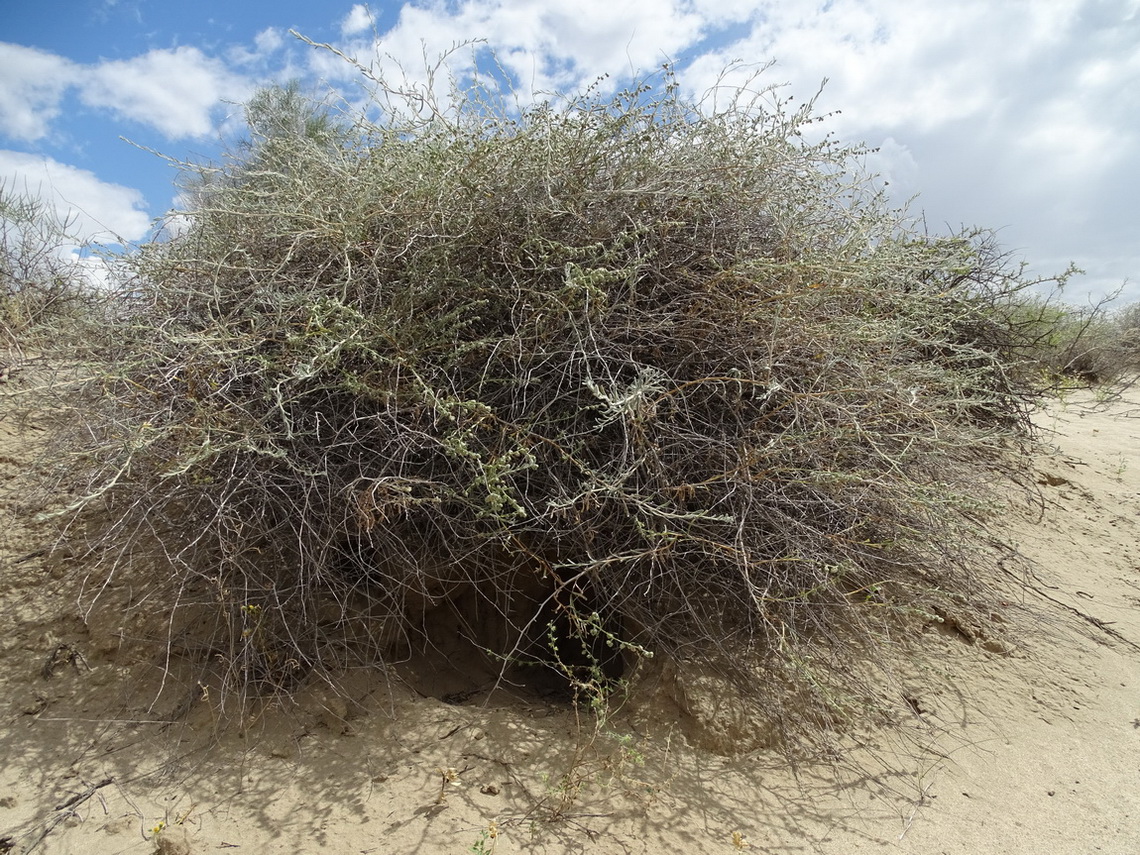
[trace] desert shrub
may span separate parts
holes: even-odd
[[[1043,392],[1075,381],[1097,383],[1115,383],[1129,370],[1129,344],[1121,320],[1125,315],[1111,310],[1111,298],[1083,308],[1070,305],[1059,299],[1060,289],[1048,296],[1032,290],[1012,292],[1006,295],[999,305],[995,305],[993,315],[995,321],[1010,331],[1014,344],[1013,357],[1023,375],[1033,377]]]
[[[1093,384],[1113,384],[1121,381],[1129,369],[1128,349],[1120,330],[1108,312],[1078,312],[1068,313],[1059,327],[1058,334],[1061,341],[1057,358],[1058,374]]]
[[[497,664],[536,658],[591,686],[601,664],[644,652],[728,666],[747,693],[795,687],[822,710],[835,704],[828,681],[851,680],[848,665],[898,619],[928,620],[975,597],[986,573],[973,528],[992,470],[1026,432],[1029,389],[1015,369],[1016,331],[992,311],[1000,295],[1025,287],[981,234],[923,236],[855,168],[862,149],[806,139],[811,107],[790,108],[768,89],[717,108],[686,102],[668,73],[610,99],[595,89],[517,110],[478,85],[439,102],[427,88],[402,95],[379,82],[369,106],[342,116],[285,90],[261,95],[249,108],[250,135],[223,162],[193,171],[184,229],[129,258],[135,278],[116,321],[93,332],[107,356],[73,398],[78,419],[57,443],[62,475],[77,497],[64,518],[84,523],[102,557],[101,579],[132,572],[140,608],[173,608],[172,634],[191,620],[213,639],[206,662],[223,684],[283,688],[306,676],[390,661],[419,640],[430,610],[452,607],[456,630]],[[266,104],[295,111],[267,121]]]
[[[1117,309],[1110,316],[1118,356],[1116,364],[1117,371],[1128,379],[1134,379],[1140,372],[1140,303],[1131,303]]]
[[[1118,308],[1113,316],[1114,323],[1118,326],[1126,337],[1131,338],[1135,336],[1140,330],[1140,302],[1134,302]]]
[[[80,242],[70,234],[73,224],[61,218],[41,200],[30,193],[17,191],[14,187],[0,183],[0,345],[9,353],[8,362],[17,359],[28,346],[37,351],[50,346],[59,333],[56,327],[83,313],[93,296],[80,264],[69,250]]]

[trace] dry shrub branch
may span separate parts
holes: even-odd
[[[611,98],[596,88],[515,111],[488,83],[436,100],[430,87],[402,94],[375,79],[372,103],[349,115],[303,99],[294,87],[264,92],[248,106],[250,136],[224,162],[196,170],[182,230],[133,256],[134,278],[118,317],[98,334],[99,362],[74,400],[78,419],[59,441],[59,460],[77,498],[69,510],[102,555],[99,581],[127,572],[145,580],[142,608],[176,608],[171,634],[191,618],[212,640],[209,661],[227,686],[289,687],[307,675],[393,661],[421,641],[425,613],[463,600],[461,630],[505,664],[576,643],[581,654],[557,653],[586,684],[605,649],[719,663],[756,694],[796,685],[827,706],[827,684],[902,616],[933,614],[974,597],[986,573],[973,527],[993,471],[1025,432],[1029,392],[1016,365],[1017,340],[992,307],[1027,286],[979,233],[934,237],[915,231],[856,168],[863,150],[813,135],[811,105],[793,109],[770,89],[743,90],[726,107],[687,103],[669,73]]]

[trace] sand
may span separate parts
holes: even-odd
[[[1010,633],[999,642],[971,641],[958,632],[931,630],[922,641],[925,665],[895,675],[905,711],[892,726],[868,727],[842,737],[829,757],[792,764],[775,751],[726,758],[691,748],[665,707],[619,716],[601,732],[580,731],[571,709],[534,700],[448,704],[376,674],[352,684],[347,698],[314,686],[269,709],[251,710],[245,732],[215,727],[210,700],[199,698],[175,721],[156,720],[175,693],[162,685],[162,663],[125,655],[121,615],[83,611],[68,583],[77,573],[66,555],[39,555],[29,468],[42,430],[0,419],[0,622],[0,852],[85,853],[418,853],[726,853],[745,849],[765,853],[1140,853],[1140,394],[1131,391],[1114,400],[1078,391],[1037,414],[1049,450],[1036,458],[1039,504],[1012,490],[1008,510],[992,521],[995,536],[1013,539],[1032,563],[1028,577],[1012,564],[998,608]]]

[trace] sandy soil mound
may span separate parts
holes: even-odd
[[[669,674],[659,704],[642,702],[602,728],[580,728],[572,710],[530,693],[450,692],[421,670],[417,682],[373,674],[360,676],[347,697],[311,685],[290,700],[242,711],[245,728],[217,728],[214,706],[201,687],[181,684],[147,653],[113,609],[81,611],[70,556],[40,551],[30,473],[42,429],[0,419],[0,758],[0,853],[195,853],[229,849],[257,853],[668,852],[969,853],[1140,852],[1140,406],[1135,392],[1109,402],[1081,392],[1041,413],[1037,421],[1056,450],[1036,461],[1042,503],[1012,499],[1006,518],[994,521],[995,534],[1014,540],[1033,563],[1028,576],[1012,562],[999,618],[1011,629],[1005,640],[974,638],[969,627],[932,628],[923,642],[925,661],[896,675],[903,714],[893,727],[844,736],[832,756],[791,766],[777,754],[756,751],[729,759],[692,748],[693,723],[703,715],[721,722],[716,693],[702,690],[699,675]],[[138,594],[126,589],[109,591],[102,603],[125,605]]]

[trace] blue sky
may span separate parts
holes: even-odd
[[[235,0],[172,3],[167,0],[3,0],[0,15],[0,181],[41,195],[62,211],[71,210],[82,235],[142,241],[154,219],[176,205],[175,169],[161,158],[120,138],[179,159],[211,159],[239,131],[240,103],[261,85],[297,78],[309,86],[352,87],[347,66],[291,37],[291,29],[366,61],[413,70],[458,41],[483,38],[525,89],[573,90],[608,72],[615,87],[671,59],[687,92],[702,94],[730,62],[777,63],[765,76],[799,98],[810,97],[827,77],[820,111],[842,110],[826,125],[842,139],[880,147],[869,164],[889,181],[898,202],[918,193],[913,209],[935,232],[974,224],[998,229],[1003,245],[1041,274],[1062,270],[1071,260],[1088,271],[1067,294],[1074,303],[1125,286],[1124,299],[1140,300],[1140,0],[782,0],[422,0],[374,3]]]

